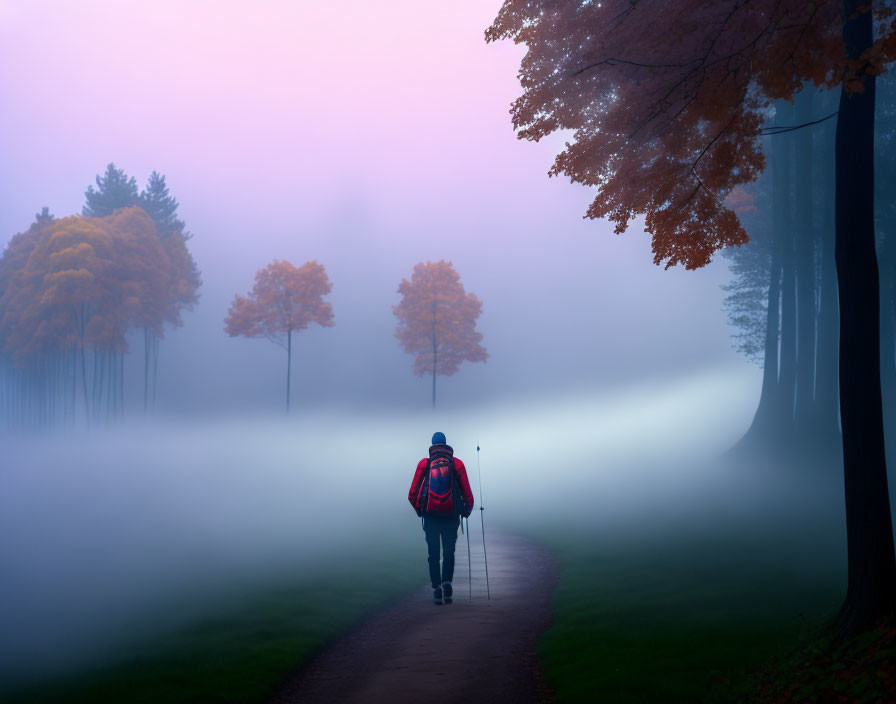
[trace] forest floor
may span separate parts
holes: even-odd
[[[396,704],[425,701],[435,704],[509,701],[522,703],[552,701],[539,667],[535,643],[551,624],[551,598],[556,584],[555,561],[547,550],[528,540],[508,534],[489,534],[487,586],[480,536],[471,535],[472,576],[469,570],[464,535],[459,535],[452,605],[435,606],[428,583],[383,612],[379,611],[319,655],[287,681],[272,700],[273,704],[328,702],[388,702]]]

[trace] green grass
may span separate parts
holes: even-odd
[[[296,575],[265,587],[257,586],[237,600],[186,627],[155,637],[113,663],[12,693],[3,701],[66,704],[113,702],[117,704],[168,704],[208,702],[235,703],[264,701],[284,679],[331,640],[345,632],[363,616],[426,579],[421,539],[419,550],[362,555],[349,569],[341,565],[319,566],[313,577]]]
[[[559,583],[554,599],[555,624],[540,641],[539,651],[547,678],[561,702],[649,703],[749,701],[759,670],[813,636],[839,605],[843,577],[836,568],[811,566],[836,562],[836,555],[807,560],[798,558],[800,547],[783,548],[778,543],[732,535],[725,537],[657,538],[625,543],[596,542],[548,536],[547,542],[558,557]]]

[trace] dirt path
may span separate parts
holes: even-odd
[[[487,600],[481,536],[471,535],[473,602],[469,597],[466,539],[458,534],[454,604],[434,606],[428,584],[395,605],[376,614],[319,655],[282,688],[271,701],[275,704],[330,702],[372,702],[445,704],[455,702],[509,702],[520,703],[552,701],[538,668],[534,642],[549,627],[551,618],[550,600],[556,581],[553,558],[546,550],[522,538],[505,534],[488,534],[488,550],[491,599]],[[421,576],[426,574],[426,546],[420,533]]]

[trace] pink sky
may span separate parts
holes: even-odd
[[[351,362],[365,376],[392,360],[399,375],[410,362],[395,351],[390,310],[398,281],[421,259],[452,259],[466,286],[485,300],[482,328],[493,360],[460,375],[479,385],[485,378],[528,379],[533,358],[572,376],[599,370],[614,380],[639,367],[704,365],[709,360],[733,362],[718,286],[728,275],[722,262],[699,272],[665,271],[652,265],[648,239],[635,228],[620,239],[607,223],[582,220],[590,195],[580,186],[545,176],[561,140],[536,145],[516,140],[507,111],[520,90],[516,75],[523,50],[507,42],[488,46],[482,35],[500,6],[498,0],[453,0],[448,4],[420,0],[168,1],[0,0],[0,185],[5,203],[0,213],[0,244],[26,227],[43,204],[58,216],[80,211],[85,188],[110,160],[143,183],[153,168],[165,174],[193,236],[190,245],[204,276],[200,308],[165,345],[184,370],[194,369],[209,352],[234,355],[234,368],[268,352],[257,344],[223,338],[221,323],[234,293],[248,290],[254,272],[274,258],[323,261],[333,281],[337,328],[320,337],[319,358],[326,359],[325,345],[355,345],[360,331],[380,350],[368,369]],[[197,396],[207,397],[217,386],[197,382]],[[534,324],[540,335],[524,337]]]
[[[509,44],[486,46],[482,36],[499,3],[481,1],[448,3],[347,1],[263,2],[43,2],[5,2],[0,13],[0,73],[5,103],[2,144],[5,161],[28,163],[27,173],[15,171],[16,192],[33,195],[18,215],[28,217],[46,192],[46,182],[70,183],[76,190],[67,201],[53,201],[54,210],[78,209],[83,185],[111,159],[142,180],[153,167],[165,172],[188,212],[195,202],[210,200],[262,212],[286,201],[307,213],[321,207],[347,184],[365,192],[378,209],[399,215],[413,199],[426,209],[449,202],[476,209],[494,198],[495,185],[506,194],[520,185],[513,174],[526,165],[541,179],[551,159],[548,150],[520,149],[510,129],[507,108],[517,89],[515,74],[521,50]]]

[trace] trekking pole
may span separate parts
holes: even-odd
[[[477,441],[477,466],[479,478],[480,512],[480,517],[482,530],[483,544],[483,550],[485,566],[487,586],[487,597],[490,601],[490,591],[488,571],[484,524],[484,511],[481,476],[480,447]]]
[[[471,555],[470,548],[469,529],[468,518],[462,520],[462,527],[463,525],[463,520],[467,522],[466,536],[468,551],[468,569],[469,589],[469,593],[470,603],[472,603],[472,587],[471,564]]]

